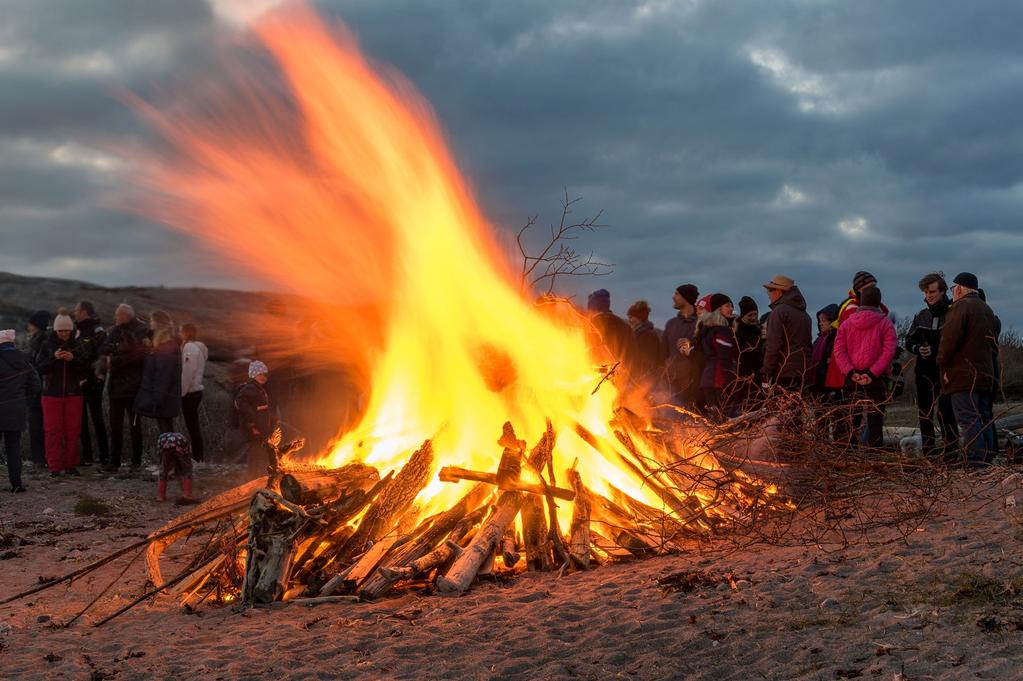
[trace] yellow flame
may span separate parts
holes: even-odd
[[[576,421],[609,441],[616,391],[611,381],[590,395],[599,378],[580,327],[541,311],[525,298],[452,159],[428,105],[405,81],[368,63],[344,29],[330,31],[307,9],[300,7],[265,17],[254,26],[255,35],[278,65],[286,94],[243,70],[238,80],[248,99],[244,111],[214,95],[202,115],[148,111],[177,153],[150,168],[144,182],[162,192],[149,211],[240,260],[246,267],[305,297],[336,303],[344,299],[375,304],[375,313],[341,319],[327,349],[362,364],[372,390],[361,422],[321,457],[330,466],[358,459],[385,469],[398,469],[425,438],[433,439],[437,465],[454,465],[493,472],[501,450],[496,441],[506,419],[530,445],[538,441],[549,418],[556,428],[555,468],[560,477],[576,461],[585,484],[606,495],[611,485],[655,507],[662,504],[629,469],[598,454],[574,433]],[[424,515],[452,505],[466,487],[434,480],[418,499]]]

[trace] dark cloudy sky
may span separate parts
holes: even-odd
[[[611,278],[573,284],[576,293],[606,285],[619,313],[635,298],[649,298],[658,323],[670,315],[670,293],[686,280],[737,297],[750,292],[766,305],[759,283],[784,272],[798,281],[814,309],[839,300],[857,269],[874,271],[894,311],[908,315],[920,306],[915,281],[931,269],[977,272],[997,312],[1010,324],[1022,325],[1023,201],[1023,2],[876,2],[676,0],[616,1],[323,0],[320,10],[351,25],[369,54],[402,70],[431,100],[488,215],[501,227],[516,228],[531,212],[554,221],[563,187],[584,199],[580,212],[603,210],[607,229],[586,239],[598,257],[617,263]],[[109,207],[107,198],[116,186],[117,160],[101,151],[109,140],[141,134],[136,117],[111,94],[121,87],[143,94],[211,66],[214,50],[262,0],[0,0],[0,271],[79,278],[102,283],[227,284],[237,281],[200,257],[184,238]]]

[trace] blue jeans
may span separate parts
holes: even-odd
[[[951,399],[960,433],[960,442],[966,458],[966,464],[975,467],[990,464],[993,458],[995,449],[994,435],[988,421],[991,410],[991,395],[987,393],[976,393],[965,391],[952,394]]]

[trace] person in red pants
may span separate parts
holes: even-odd
[[[53,478],[63,475],[79,476],[78,462],[83,400],[82,388],[88,369],[83,349],[74,337],[74,325],[70,316],[62,309],[55,318],[53,324],[53,333],[45,342],[39,358],[38,370],[43,380],[42,402],[47,465]]]

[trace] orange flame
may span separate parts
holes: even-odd
[[[628,469],[601,456],[574,433],[575,422],[608,439],[616,392],[610,381],[590,395],[598,379],[581,330],[540,312],[523,296],[455,164],[428,104],[400,76],[370,66],[345,30],[329,31],[309,10],[300,7],[266,17],[254,26],[255,34],[275,60],[286,85],[284,93],[243,71],[238,79],[248,100],[242,111],[221,96],[206,106],[205,115],[149,113],[178,155],[148,170],[144,184],[160,189],[159,217],[239,259],[245,267],[302,296],[337,303],[339,298],[376,304],[385,312],[342,320],[343,334],[331,341],[336,352],[360,358],[370,375],[371,393],[362,421],[322,455],[323,462],[336,466],[357,458],[385,470],[397,468],[424,439],[433,438],[438,464],[494,471],[500,450],[495,443],[505,420],[513,422],[519,437],[535,443],[550,418],[559,436],[554,459],[559,476],[576,462],[585,483],[604,495],[613,486],[655,507],[663,506]],[[419,497],[423,515],[451,505],[465,487],[435,480]]]

